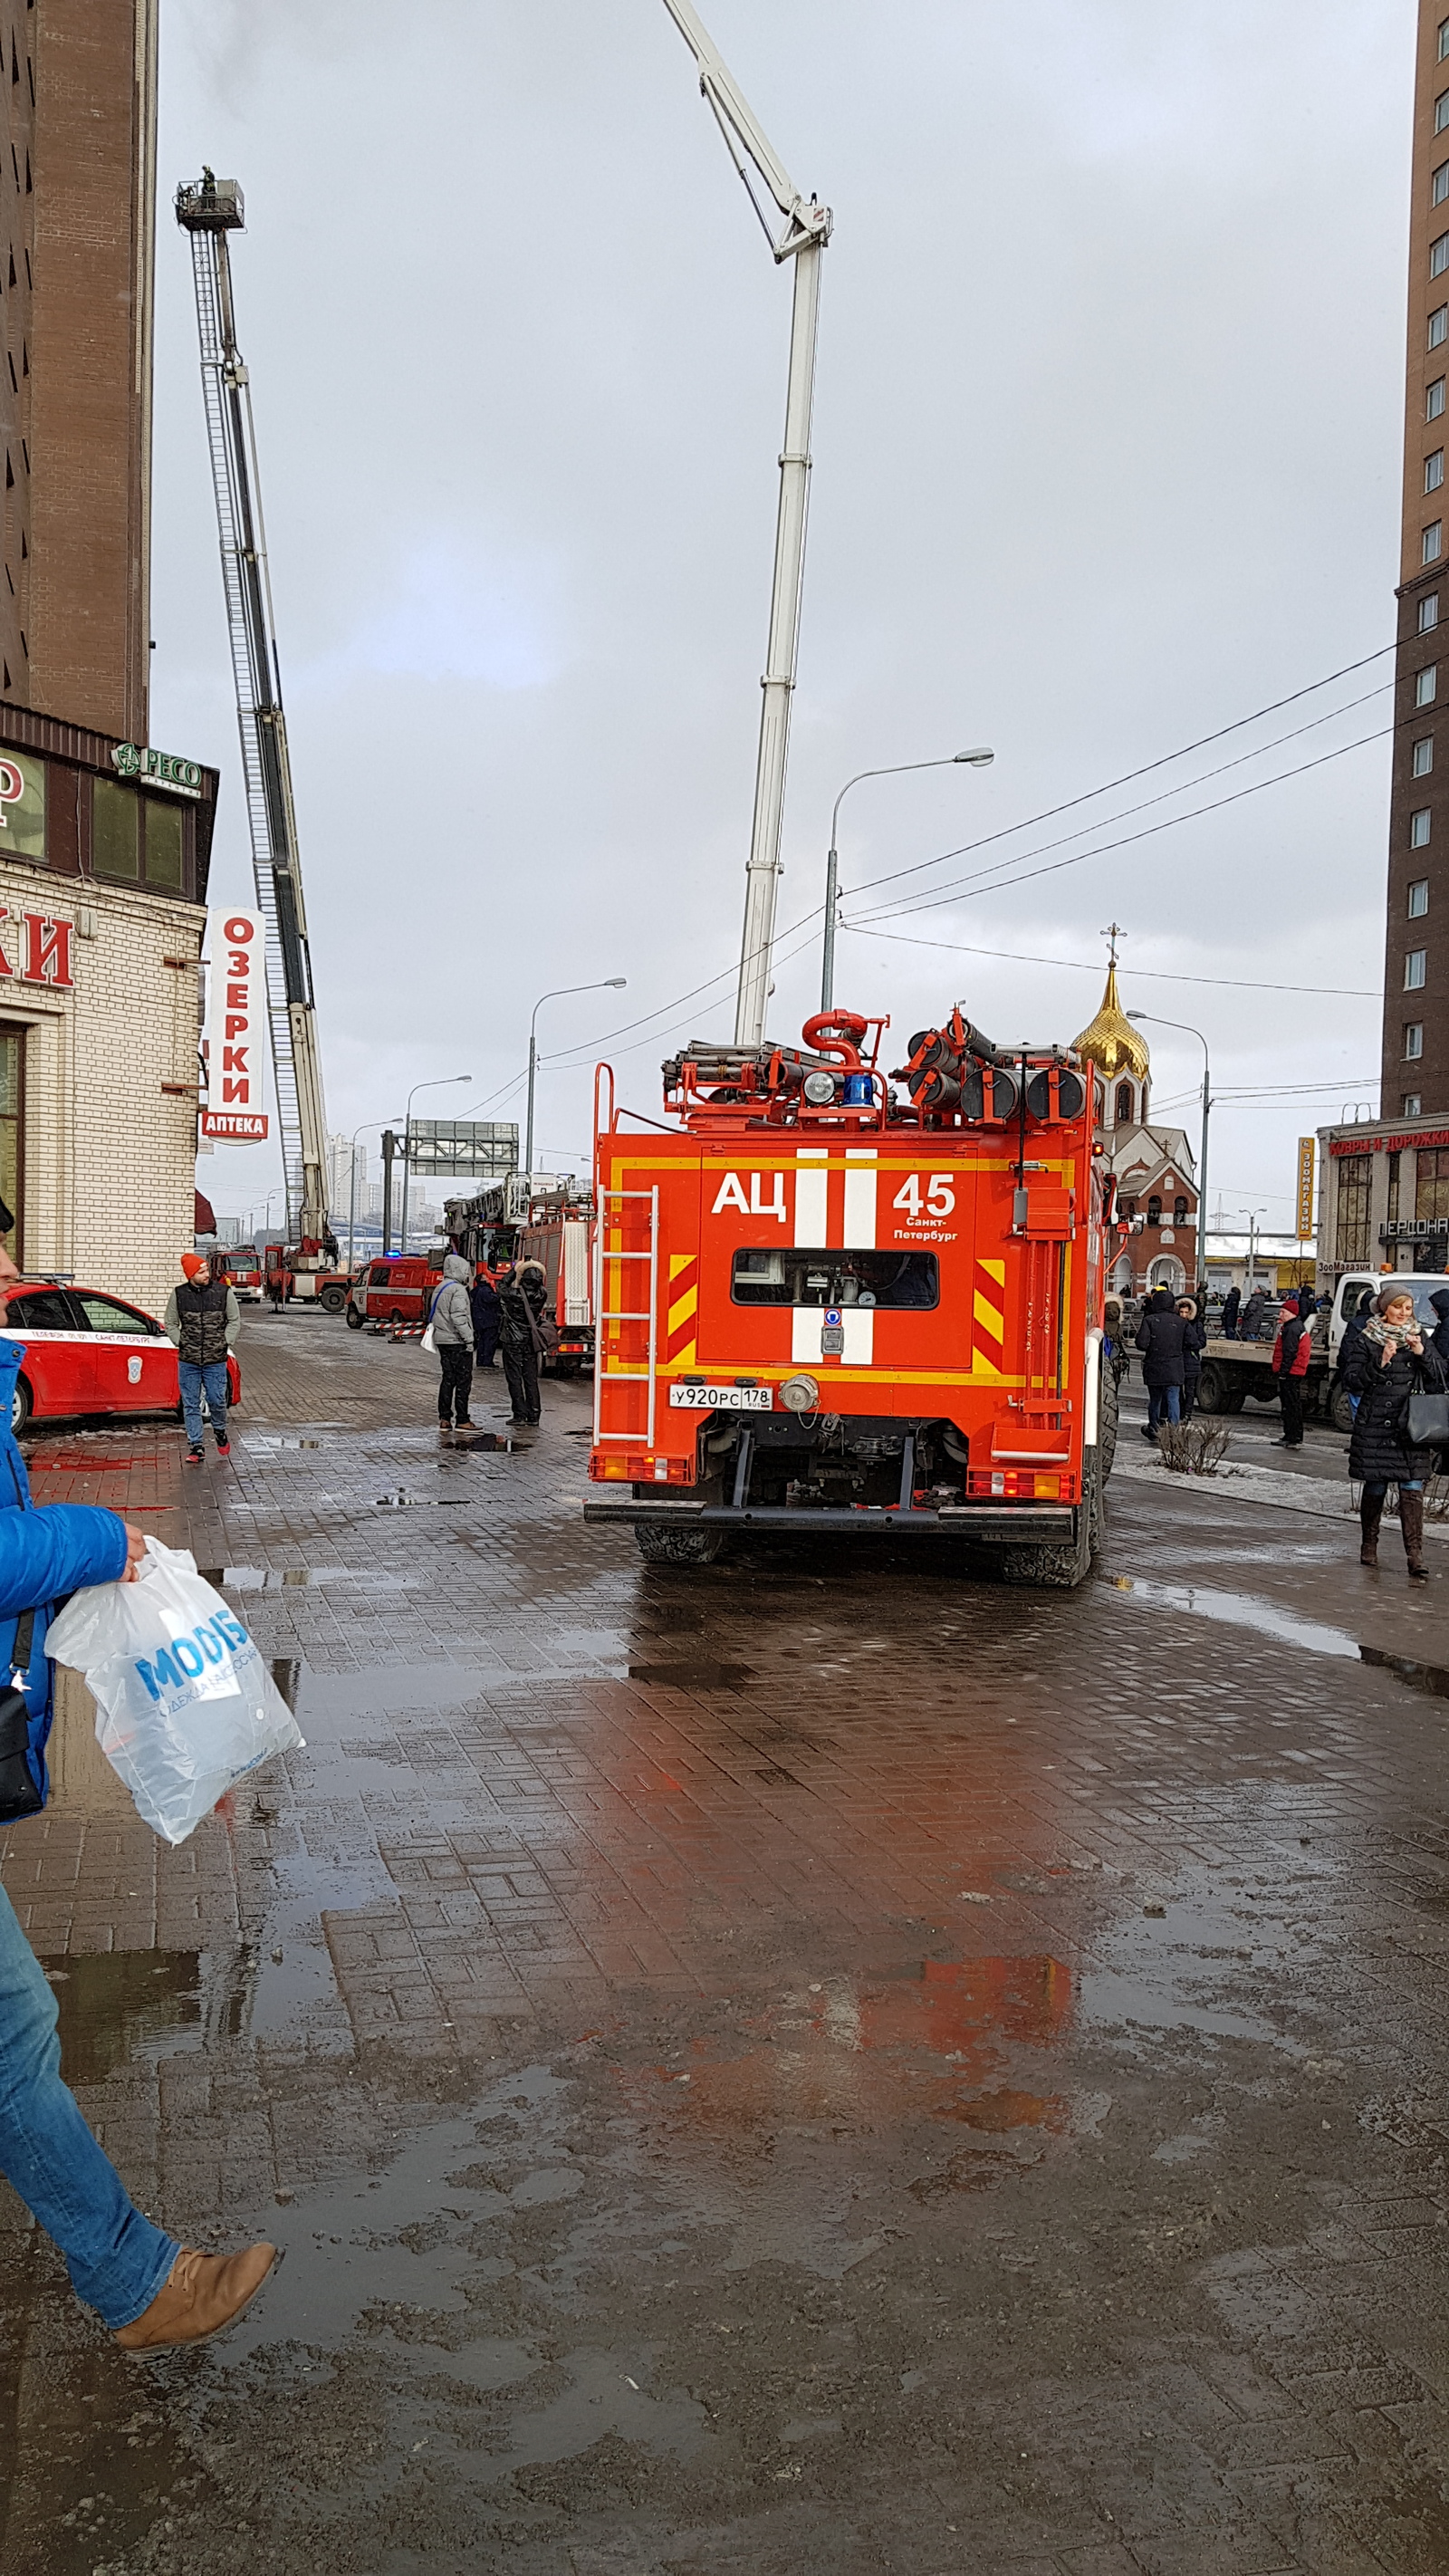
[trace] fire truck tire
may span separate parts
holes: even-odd
[[[15,1379],[12,1397],[12,1409],[11,1428],[13,1434],[17,1434],[25,1428],[31,1416],[33,1399],[29,1384],[22,1374]]]
[[[365,1320],[354,1304],[349,1301],[346,1307],[346,1320],[350,1329],[361,1330]]]
[[[323,1311],[331,1315],[342,1314],[347,1303],[346,1291],[339,1287],[329,1287],[322,1292],[318,1301]]]
[[[1110,1371],[1104,1371],[1101,1382],[1098,1438],[1102,1483],[1111,1475],[1119,1429],[1119,1392],[1115,1378]]]
[[[654,1522],[634,1524],[636,1546],[647,1565],[702,1566],[713,1561],[721,1548],[723,1533],[712,1529],[670,1529]]]
[[[1088,1577],[1094,1559],[1100,1551],[1104,1530],[1104,1515],[1100,1473],[1094,1465],[1088,1469],[1087,1487],[1078,1511],[1076,1540],[1072,1545],[1057,1545],[1046,1542],[1003,1550],[998,1570],[1006,1583],[1020,1588],[1075,1589]]]
[[[1227,1391],[1222,1372],[1209,1360],[1202,1365],[1195,1402],[1197,1411],[1207,1414],[1218,1414],[1229,1409],[1225,1400]]]

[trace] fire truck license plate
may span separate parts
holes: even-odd
[[[773,1390],[769,1387],[745,1387],[690,1382],[671,1385],[669,1401],[672,1408],[691,1409],[716,1409],[742,1411],[769,1411],[773,1409]]]

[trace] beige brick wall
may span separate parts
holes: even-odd
[[[71,879],[63,891],[46,871],[11,863],[0,874],[0,897],[12,917],[0,925],[0,947],[16,969],[24,952],[13,917],[29,910],[77,924],[72,941],[73,992],[0,977],[0,1025],[25,1029],[23,1258],[26,1270],[67,1272],[87,1286],[114,1291],[159,1315],[193,1239],[197,1099],[198,977],[206,914],[201,906]]]

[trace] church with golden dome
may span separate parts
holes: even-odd
[[[1110,1266],[1110,1285],[1116,1294],[1143,1295],[1162,1286],[1176,1294],[1189,1292],[1200,1275],[1195,1157],[1185,1131],[1150,1122],[1151,1066],[1149,1044],[1121,1007],[1114,930],[1104,996],[1096,1016],[1073,1042],[1074,1050],[1098,1069],[1100,1094],[1097,1138],[1117,1182],[1118,1216],[1134,1224]]]

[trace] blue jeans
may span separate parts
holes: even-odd
[[[179,1384],[186,1430],[192,1447],[201,1447],[203,1440],[202,1396],[204,1392],[213,1428],[219,1440],[227,1438],[226,1419],[228,1392],[227,1364],[224,1360],[204,1365],[179,1362]]]
[[[1178,1385],[1148,1388],[1148,1428],[1155,1430],[1164,1419],[1171,1424],[1177,1424],[1181,1417],[1181,1389]]]
[[[1365,1481],[1361,1490],[1365,1499],[1382,1501],[1386,1497],[1389,1480],[1376,1481]],[[1423,1491],[1422,1480],[1414,1479],[1398,1479],[1399,1493],[1417,1493]]]
[[[0,2170],[66,2258],[73,2287],[114,2332],[139,2317],[166,2282],[179,2247],[133,2207],[114,2168],[90,2130],[61,2076],[55,1999],[4,1890],[0,1887]]]

